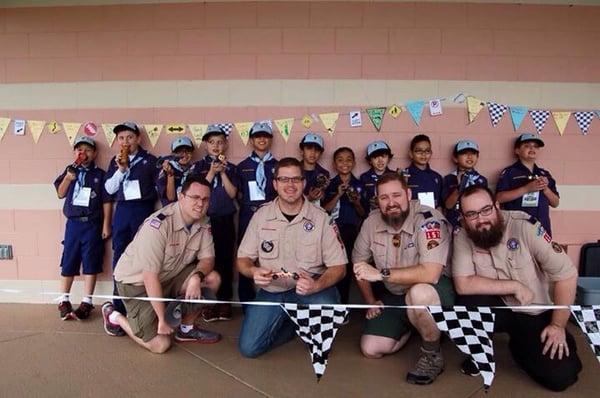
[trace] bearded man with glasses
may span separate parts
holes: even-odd
[[[489,189],[481,186],[473,186],[466,189],[459,199],[463,229],[457,230],[454,238],[453,257],[453,276],[459,304],[469,306],[492,306],[496,317],[495,331],[509,334],[509,349],[517,364],[534,380],[550,390],[561,391],[575,383],[582,366],[577,355],[575,341],[566,328],[570,313],[568,309],[547,310],[534,308],[518,308],[518,306],[537,305],[570,305],[574,302],[578,272],[561,246],[555,242],[537,219],[522,211],[499,211],[499,203]],[[478,375],[478,368],[468,359],[463,362],[462,372],[469,375]],[[498,307],[511,306],[506,309]]]

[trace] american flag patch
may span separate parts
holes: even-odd
[[[152,219],[149,224],[152,227],[156,229],[159,229],[161,225],[161,221],[157,219]]]

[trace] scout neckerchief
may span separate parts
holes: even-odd
[[[266,153],[262,159],[254,152],[251,154],[251,159],[258,164],[255,175],[257,185],[263,194],[265,193],[267,180],[265,172],[265,163],[273,159],[273,155],[269,152]]]

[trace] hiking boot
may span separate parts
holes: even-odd
[[[414,368],[408,372],[406,378],[408,383],[412,384],[425,385],[430,384],[435,380],[437,376],[443,372],[444,368],[444,360],[441,351],[428,351],[423,348],[420,349],[422,353]]]
[[[470,376],[476,376],[480,375],[480,371],[470,357],[466,357],[464,361],[463,361],[461,365],[461,369],[460,369],[463,374]]]
[[[218,304],[217,307],[218,319],[221,321],[228,321],[232,319],[232,308],[230,304]]]
[[[112,336],[121,336],[126,335],[122,328],[118,325],[110,322],[109,317],[111,313],[115,310],[112,302],[108,301],[102,305],[102,312],[104,329],[106,333]]]
[[[219,310],[217,306],[218,305],[207,305],[202,307],[202,317],[205,322],[212,322],[216,321],[220,319]]]
[[[179,327],[175,335],[175,340],[182,342],[194,342],[202,344],[211,344],[216,343],[221,340],[221,335],[218,333],[198,328],[194,326],[195,327],[185,334]]]
[[[58,306],[59,314],[60,317],[63,321],[68,320],[76,319],[76,317],[74,313],[73,314],[73,309],[71,303],[68,301],[62,301]]]
[[[86,302],[81,302],[79,306],[74,312],[75,317],[79,320],[84,320],[89,318],[90,314],[94,307],[93,305]]]

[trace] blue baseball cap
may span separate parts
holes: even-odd
[[[545,145],[542,139],[538,134],[528,133],[523,133],[516,139],[514,147],[516,148],[520,146],[520,144],[529,141],[534,141],[538,143],[539,147],[544,147]]]
[[[479,153],[479,148],[476,142],[471,140],[459,140],[456,144],[454,150],[454,154],[458,154],[463,151],[467,150],[471,150],[476,152]]]
[[[80,144],[86,144],[96,149],[96,145],[95,141],[91,138],[86,136],[81,136],[77,137],[74,143],[74,148],[75,148]]]
[[[384,151],[388,153],[391,157],[391,150],[387,143],[385,141],[381,140],[377,140],[372,142],[368,144],[367,149],[367,158],[371,158],[374,153],[380,151]]]
[[[174,152],[181,147],[188,147],[192,149],[193,151],[194,147],[194,146],[190,138],[185,136],[184,136],[174,139],[171,143],[171,151]]]
[[[113,133],[117,134],[122,131],[131,131],[138,135],[140,134],[140,130],[138,126],[135,122],[129,121],[127,121],[117,125],[113,128]]]
[[[217,124],[212,124],[208,126],[206,130],[202,136],[202,141],[206,141],[211,135],[224,135],[227,139],[228,135],[227,132]]]
[[[255,122],[251,128],[249,132],[249,137],[251,137],[254,135],[261,133],[265,133],[271,136],[272,137],[273,136],[272,129],[271,125],[269,123],[265,122]]]
[[[316,145],[320,147],[323,152],[324,148],[324,142],[323,138],[319,135],[314,133],[310,133],[305,134],[299,144],[300,148],[302,149],[304,145],[309,144],[311,144]]]

